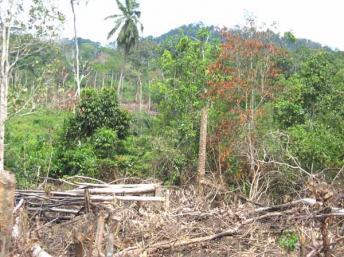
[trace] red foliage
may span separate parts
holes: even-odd
[[[219,160],[226,160],[228,156],[224,156],[233,152],[238,143],[238,139],[233,139],[238,135],[237,131],[241,129],[249,128],[250,143],[254,139],[254,135],[253,131],[257,117],[263,115],[263,106],[266,101],[271,100],[278,89],[277,78],[281,72],[277,66],[277,58],[283,54],[281,50],[271,43],[267,43],[264,32],[259,32],[251,28],[249,35],[246,37],[236,35],[226,30],[222,32],[223,40],[221,51],[216,61],[209,68],[209,72],[211,79],[208,84],[209,88],[208,94],[214,101],[219,100],[228,107],[229,118],[221,120],[216,131],[211,140],[213,142],[224,142],[224,148],[219,153]]]

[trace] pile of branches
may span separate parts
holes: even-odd
[[[164,202],[154,201],[109,201],[104,204],[93,202],[89,212],[84,212],[70,220],[57,222],[53,220],[48,221],[29,209],[34,207],[24,202],[32,198],[24,199],[22,206],[16,209],[16,217],[23,221],[20,226],[21,236],[16,237],[17,247],[15,252],[20,252],[20,256],[34,256],[45,257],[56,256],[104,256],[108,257],[141,256],[279,256],[283,255],[308,257],[317,256],[344,256],[344,210],[336,198],[339,194],[322,185],[315,182],[309,186],[314,192],[309,191],[308,197],[273,206],[260,206],[244,199],[233,201],[226,201],[229,192],[217,192],[215,197],[201,197],[192,187],[187,189],[173,188],[163,188]],[[291,232],[297,235],[298,241],[295,249],[285,249],[278,243],[280,237],[286,232]]]
[[[163,197],[156,196],[156,192],[160,187],[160,185],[155,183],[146,184],[110,184],[97,180],[98,183],[62,181],[73,189],[66,190],[16,190],[16,202],[18,206],[21,201],[26,203],[26,210],[30,212],[34,215],[38,215],[44,217],[46,221],[55,220],[53,221],[69,220],[84,213],[88,213],[93,208],[99,208],[99,206],[105,206],[110,205],[117,201],[136,202],[160,202],[164,201]]]

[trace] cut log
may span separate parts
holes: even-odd
[[[148,193],[152,193],[156,191],[157,185],[141,185],[141,186],[125,188],[113,188],[109,186],[110,187],[98,188],[90,188],[89,190],[90,194],[135,194]],[[85,190],[81,189],[75,189],[73,190],[68,191],[65,193],[76,193],[83,194]],[[56,192],[52,192],[53,195]]]
[[[13,213],[15,194],[15,179],[14,175],[6,171],[2,171],[4,172],[0,172],[0,257],[4,257],[8,256],[8,251],[12,233],[13,221]]]

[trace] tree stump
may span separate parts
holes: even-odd
[[[15,179],[14,175],[6,171],[2,171],[4,172],[0,172],[0,257],[4,257],[8,256],[8,253],[10,245],[11,237],[13,222],[13,216],[12,214],[14,206],[15,196]]]

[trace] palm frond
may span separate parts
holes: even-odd
[[[132,0],[127,0],[125,1],[126,7],[126,8],[128,11],[132,10]]]
[[[122,16],[124,15],[118,14],[114,14],[116,15],[112,15],[105,17],[105,20],[112,19],[113,18],[117,18]]]
[[[128,11],[125,5],[122,4],[120,0],[116,0],[117,5],[121,12],[125,15],[127,15]]]
[[[110,39],[116,32],[121,26],[122,25],[122,21],[120,20],[118,21],[117,21],[115,26],[108,34],[107,40],[108,39]]]

